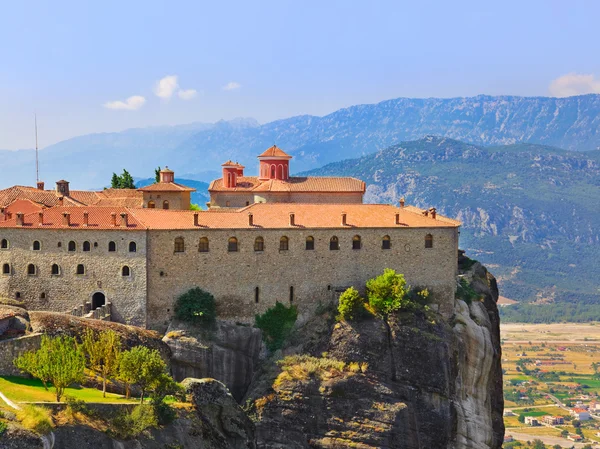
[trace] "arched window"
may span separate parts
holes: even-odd
[[[46,299],[46,295],[45,292],[42,292],[40,295],[40,299]]]
[[[154,208],[156,207],[155,202],[151,200],[151,201],[148,202],[147,207],[150,208]]]
[[[129,252],[135,252],[137,251],[137,247],[136,242],[132,242],[134,241],[130,242],[128,248],[129,246]]]
[[[182,237],[176,237],[174,241],[174,252],[178,253],[180,252],[184,252],[185,250],[185,245],[184,238]]]
[[[82,250],[85,252],[87,252],[91,251],[91,246],[89,241],[84,241],[82,246]]]
[[[209,240],[207,237],[203,237],[199,239],[199,244],[198,248],[199,252],[209,252]]]
[[[259,301],[259,287],[257,287],[259,286],[255,287],[255,303],[258,303]]]
[[[69,241],[68,246],[68,251],[72,252],[76,251],[76,243],[73,241]]]
[[[425,237],[425,248],[433,248],[433,237],[431,234],[427,234]]]
[[[10,265],[8,263],[4,263],[2,269],[2,274],[8,275],[9,273],[10,275]]]
[[[279,167],[279,179],[284,179],[284,169],[283,165],[280,164]]]
[[[330,240],[330,250],[339,250],[339,241],[337,237],[336,236],[332,236]]]
[[[51,275],[57,276],[60,275],[60,268],[58,264],[53,264],[51,268]]]
[[[85,268],[83,264],[78,264],[76,268],[76,274],[79,275],[84,275],[85,273]]]
[[[256,237],[254,244],[254,251],[259,252],[265,251],[264,250],[264,241],[263,237],[259,237]]]
[[[237,238],[233,237],[232,237],[228,239],[228,252],[237,252],[238,250],[238,242]]]
[[[122,269],[122,276],[125,277],[129,277],[131,275],[131,271],[129,266],[123,266]]]
[[[33,264],[29,264],[27,267],[27,274],[30,275],[36,275],[36,266]]]
[[[306,239],[306,244],[305,249],[308,250],[314,250],[314,239],[312,236],[308,236]]]
[[[114,241],[110,241],[108,245],[108,251],[111,252],[116,252],[116,243]]]
[[[9,243],[7,239],[2,239],[0,242],[0,249],[8,249],[9,245]]]
[[[33,242],[32,250],[33,249],[35,251],[40,251],[41,249],[41,243],[37,240]]]
[[[382,238],[382,249],[391,249],[391,240],[389,236],[387,235]]]
[[[164,200],[163,203],[163,209],[169,209],[169,202],[168,200]]]
[[[288,237],[284,236],[283,235],[280,239],[280,248],[279,246],[280,251],[287,251],[289,248],[289,241]]]
[[[275,165],[271,165],[271,177],[273,180],[276,176],[276,167]]]
[[[361,249],[361,238],[359,235],[355,235],[352,240],[352,249],[356,250]]]

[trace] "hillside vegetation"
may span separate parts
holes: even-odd
[[[366,202],[396,203],[403,195],[408,203],[423,207],[437,206],[439,212],[462,220],[461,245],[472,256],[483,262],[495,272],[500,282],[502,295],[519,301],[538,304],[555,303],[546,309],[520,305],[503,308],[504,318],[550,321],[557,319],[587,320],[596,318],[600,312],[600,292],[597,280],[600,275],[597,253],[600,249],[600,229],[597,224],[600,217],[600,151],[583,153],[530,144],[484,147],[439,137],[428,137],[417,141],[405,142],[368,156],[330,164],[305,174],[324,176],[354,176],[367,181]]]

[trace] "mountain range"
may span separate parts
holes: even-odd
[[[247,166],[248,175],[256,172],[256,155],[275,143],[294,157],[292,169],[296,171],[309,170],[331,162],[372,153],[403,141],[419,139],[426,135],[439,135],[479,145],[503,145],[517,143],[535,143],[580,151],[600,149],[600,95],[592,94],[565,98],[500,96],[484,96],[442,99],[438,98],[418,99],[400,98],[373,104],[352,106],[321,117],[303,115],[259,125],[254,119],[239,119],[208,124],[203,123],[127,130],[122,132],[93,134],[72,138],[40,150],[40,176],[49,183],[66,177],[77,188],[89,188],[108,183],[112,172],[125,168],[135,176],[144,178],[152,175],[155,166],[169,165],[179,177],[208,181],[218,174],[221,163],[228,159],[237,160]],[[5,167],[1,187],[13,184],[31,184],[35,181],[34,154],[32,150],[0,151],[0,157]]]
[[[600,315],[600,264],[597,259],[600,247],[600,151],[574,152],[536,144],[520,144],[484,147],[441,137],[430,136],[416,141],[403,142],[367,156],[329,164],[302,174],[321,176],[354,176],[367,182],[366,202],[397,203],[402,196],[407,202],[424,208],[435,206],[438,212],[462,220],[461,245],[470,256],[483,262],[495,273],[504,296],[534,305],[545,304],[564,304],[563,309],[553,308],[556,314],[578,314],[571,319],[583,319],[581,310],[565,310],[574,304],[586,306],[585,317]],[[509,308],[522,311],[523,306]]]

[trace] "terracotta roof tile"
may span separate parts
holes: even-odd
[[[143,224],[139,222],[131,212],[131,209],[110,207],[100,207],[93,206],[89,207],[56,207],[48,208],[43,210],[43,225],[39,226],[39,213],[32,213],[24,215],[24,222],[23,226],[17,226],[16,221],[16,214],[6,221],[0,222],[0,228],[24,228],[47,229],[68,229],[72,230],[77,229],[83,230],[88,229],[92,229],[96,230],[100,229],[138,230],[144,230],[145,228]],[[121,213],[128,213],[128,227],[124,227],[120,226],[121,220]],[[63,225],[63,213],[70,213],[70,224],[68,227]],[[84,226],[84,212],[88,212],[88,226]],[[116,214],[116,226],[112,224],[112,213]]]
[[[156,192],[187,191],[196,191],[196,189],[192,188],[173,182],[161,182],[155,183],[138,189],[139,191],[144,192],[150,192],[154,191]]]
[[[5,208],[5,213],[11,214],[13,215],[19,212],[26,214],[37,212],[41,211],[44,207],[39,204],[28,199],[17,199],[12,203]]]
[[[289,159],[293,158],[275,145],[273,145],[273,146],[264,151],[263,153],[258,156],[258,158],[265,157],[272,157],[289,158]]]
[[[290,177],[288,181],[276,180],[259,181],[258,177],[237,177],[237,187],[233,188],[226,188],[221,177],[212,181],[209,187],[208,191],[237,191],[278,192],[364,192],[366,187],[364,182],[358,179],[349,177]]]

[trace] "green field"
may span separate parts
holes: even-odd
[[[56,402],[56,397],[55,390],[51,385],[47,391],[45,390],[41,381],[37,379],[27,379],[18,377],[8,376],[4,377],[0,376],[0,390],[6,397],[15,402]],[[110,393],[106,393],[106,398],[103,397],[102,391],[93,388],[75,387],[65,389],[65,396],[70,396],[86,402],[135,402],[135,399],[127,400],[124,396]]]

